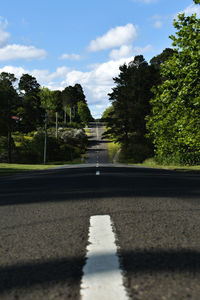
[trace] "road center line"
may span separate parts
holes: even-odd
[[[119,265],[119,260],[117,254],[117,248],[115,243],[115,239],[111,223],[110,216],[105,215],[103,216],[92,216],[90,219],[89,240],[89,244],[87,247],[87,260],[86,264],[83,269],[83,276],[81,286],[81,300],[117,300],[129,300],[123,285],[123,280]]]
[[[96,175],[100,175],[100,171],[96,171]]]

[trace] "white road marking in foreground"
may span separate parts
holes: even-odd
[[[96,175],[100,175],[100,171],[96,171]]]
[[[119,260],[117,254],[117,248],[115,243],[115,239],[111,224],[110,216],[105,215],[103,216],[92,216],[90,219],[89,240],[89,244],[87,247],[87,260],[86,264],[83,269],[84,274],[82,279],[81,288],[81,300],[129,300],[124,287],[122,276],[119,265]]]

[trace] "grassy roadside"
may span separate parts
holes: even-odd
[[[135,164],[134,165],[142,166],[146,167],[155,168],[171,170],[184,171],[188,172],[193,171],[200,173],[200,165],[193,166],[175,165],[163,165],[156,163],[154,159],[152,158],[148,159],[146,159],[143,163]]]
[[[177,165],[173,164],[169,165],[158,164],[153,158],[146,159],[143,163],[133,163],[127,160],[127,161],[120,159],[120,156],[118,159],[119,164],[120,163],[125,163],[131,165],[142,166],[147,167],[160,169],[173,170],[189,172],[193,172],[200,173],[200,165],[191,166],[183,165]],[[120,147],[119,143],[115,143],[111,141],[109,142],[108,143],[108,149],[109,159],[112,164],[113,162],[113,160],[117,152],[120,148]]]
[[[7,175],[16,173],[20,173],[28,171],[43,170],[52,168],[64,165],[80,164],[84,163],[85,158],[83,156],[82,160],[81,158],[74,159],[73,161],[61,162],[57,162],[47,163],[46,165],[42,164],[16,164],[0,163],[0,176],[3,175]]]
[[[0,175],[6,175],[15,173],[19,173],[28,171],[39,170],[48,169],[59,165],[40,165],[22,164],[16,164],[0,163]]]
[[[91,130],[88,128],[84,128],[84,130],[87,136],[89,137],[91,134]]]
[[[120,148],[120,145],[117,143],[115,143],[111,141],[109,141],[107,145],[108,146],[108,150],[109,160],[112,164],[113,162],[113,160],[116,154]]]

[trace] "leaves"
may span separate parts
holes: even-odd
[[[173,40],[173,45],[177,47],[177,52],[161,66],[161,74],[163,78],[162,84],[153,90],[154,96],[151,101],[152,109],[152,113],[147,118],[147,127],[150,135],[153,139],[157,155],[161,157],[172,156],[177,153],[180,159],[184,159],[187,152],[187,159],[189,159],[188,152],[200,154],[200,107],[200,62],[199,58],[200,48],[200,20],[194,15],[187,17],[183,14],[179,14],[178,20],[174,21],[174,26],[177,30],[176,35],[169,37]]]

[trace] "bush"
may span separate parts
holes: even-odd
[[[85,148],[85,137],[80,130],[73,130],[65,130],[61,131],[60,136],[58,139],[51,135],[47,137],[47,153],[46,160],[47,162],[58,161],[69,161],[74,159],[80,157],[83,152]],[[16,162],[23,163],[43,163],[44,157],[44,132],[36,132],[31,140],[24,137],[20,137],[20,145],[16,149],[14,157],[13,157]]]
[[[166,155],[158,155],[158,153],[155,157],[156,162],[160,164],[167,165],[200,165],[200,152],[196,151],[197,152],[185,152],[181,153],[179,152]]]
[[[87,145],[87,140],[88,142],[87,136],[84,130],[82,129],[73,129],[59,128],[58,132],[58,136],[63,142],[71,145],[80,147],[84,149],[84,151]]]
[[[127,147],[126,148],[122,146],[122,150],[121,150],[119,158],[120,158],[120,161],[128,161],[134,163],[141,163],[146,159],[152,157],[152,150],[150,146],[146,144],[141,144],[137,143],[139,144],[130,145]]]
[[[8,138],[5,136],[0,136],[0,162],[7,162],[8,160]],[[11,138],[11,151],[13,152],[15,150],[15,146],[13,138]]]
[[[63,128],[72,128],[81,129],[82,128],[82,124],[75,122],[70,122],[72,123],[68,122],[66,123],[59,123],[59,125]]]

